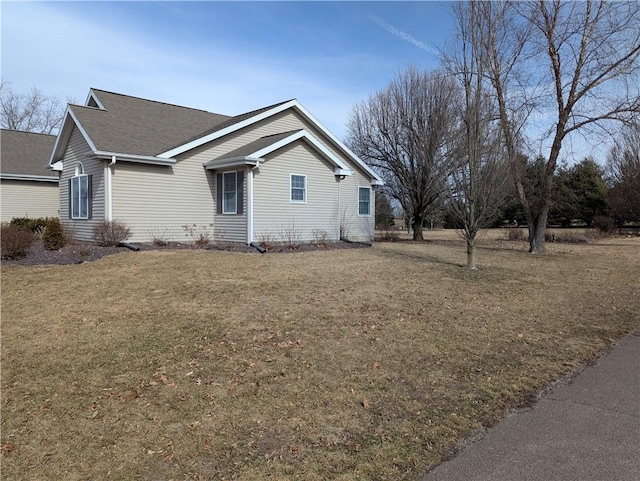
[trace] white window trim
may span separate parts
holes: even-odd
[[[367,187],[359,186],[358,189],[358,197],[357,202],[358,208],[357,206],[358,212],[358,217],[371,217],[372,213],[372,191],[371,187]],[[368,214],[361,214],[360,211],[360,191],[361,189],[365,189],[369,191],[369,199],[368,206],[369,204]]]
[[[222,214],[233,215],[237,214],[238,206],[238,198],[237,175],[237,171],[230,172],[222,172]],[[233,174],[234,178],[235,205],[233,211],[229,210],[225,210],[226,204],[226,200],[225,202],[226,197],[225,195],[227,191],[225,189],[225,176]]]
[[[80,168],[76,167],[76,174],[71,178],[69,195],[71,199],[70,214],[70,218],[73,220],[89,220],[90,203],[91,201],[87,194],[86,216],[79,215],[82,212],[81,181],[80,179],[87,178],[87,191],[89,191],[89,175],[77,172],[83,172],[82,165],[80,163]],[[74,185],[77,181],[77,188],[78,192],[77,197],[77,209],[78,215],[74,216],[74,205],[76,200],[73,195],[74,191]]]
[[[303,174],[299,174],[291,173],[290,176],[290,186],[289,190],[290,198],[290,203],[297,204],[307,204],[308,192],[308,188],[307,175]],[[302,177],[304,178],[304,200],[294,200],[293,197],[293,185],[292,187],[293,180],[293,176]]]

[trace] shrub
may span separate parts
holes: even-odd
[[[154,246],[163,247],[168,244],[169,229],[165,226],[155,226],[149,229],[148,233],[152,243]]]
[[[524,233],[523,229],[518,228],[514,227],[508,227],[510,228],[506,228],[507,235],[507,239],[510,241],[523,241],[524,239]]]
[[[115,220],[113,221],[103,221],[96,225],[93,230],[94,238],[98,244],[98,245],[108,247],[115,247],[126,240],[131,236],[131,232],[128,226],[123,222]]]
[[[47,221],[42,237],[44,248],[50,251],[55,250],[59,250],[67,244],[67,239],[63,227],[58,218],[49,218]]]
[[[301,231],[297,226],[295,222],[290,222],[290,224],[286,226],[281,226],[281,235],[282,241],[285,246],[290,249],[295,249],[299,248],[301,241]]]
[[[594,216],[593,221],[593,226],[601,233],[606,234],[610,234],[614,233],[616,228],[614,218],[607,216]]]
[[[210,231],[213,227],[213,224],[206,225],[202,226],[198,226],[195,224],[191,225],[183,225],[183,230],[185,231],[185,235],[191,237],[195,245],[204,245],[209,244],[210,240]]]
[[[331,241],[329,235],[326,230],[320,229],[314,229],[312,233],[313,238],[313,242],[316,246],[321,247],[326,247],[330,245]]]
[[[2,223],[0,237],[0,254],[2,258],[10,259],[14,259],[26,256],[29,249],[35,240],[35,235],[31,232],[20,228],[13,224]]]
[[[14,217],[11,220],[10,224],[15,226],[23,230],[32,232],[36,233],[44,229],[49,219],[47,218]]]
[[[276,250],[278,246],[278,242],[275,234],[265,233],[258,237],[258,243],[265,249],[269,252]]]
[[[583,244],[588,243],[587,235],[583,233],[572,232],[562,231],[557,233],[547,232],[545,234],[545,242],[556,243]]]

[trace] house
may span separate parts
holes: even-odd
[[[204,233],[214,240],[247,243],[254,241],[293,239],[300,242],[310,241],[319,236],[335,241],[342,236],[355,240],[372,240],[374,232],[374,196],[371,188],[382,183],[380,177],[323,126],[296,100],[290,100],[235,116],[227,116],[91,88],[85,105],[69,105],[50,160],[51,169],[60,171],[60,217],[62,222],[71,227],[78,239],[92,241],[94,225],[105,220],[118,220],[126,223],[132,232],[131,242],[188,240],[188,231]]]
[[[0,133],[0,222],[8,222],[15,217],[57,217],[59,202],[58,185],[59,175],[48,168],[48,163],[56,140],[56,136],[44,134],[2,129]]]

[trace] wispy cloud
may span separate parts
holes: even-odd
[[[368,18],[388,32],[413,45],[427,52],[439,57],[440,53],[436,48],[417,39],[411,35],[391,25],[380,18],[372,14],[368,14]]]

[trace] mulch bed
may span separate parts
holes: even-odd
[[[2,259],[2,265],[60,265],[77,264],[94,261],[108,255],[129,251],[128,247],[103,247],[93,243],[73,242],[59,250],[49,251],[44,248],[42,241],[38,240],[31,247],[26,256],[18,259]],[[227,251],[259,253],[255,248],[239,243],[214,243],[199,245],[174,242],[169,242],[161,246],[148,243],[133,243],[140,251],[163,250],[223,250]],[[285,253],[302,252],[319,250],[359,248],[366,247],[366,244],[356,243],[341,242],[321,245],[307,244],[300,244],[294,247],[276,246],[268,250],[269,253]]]

